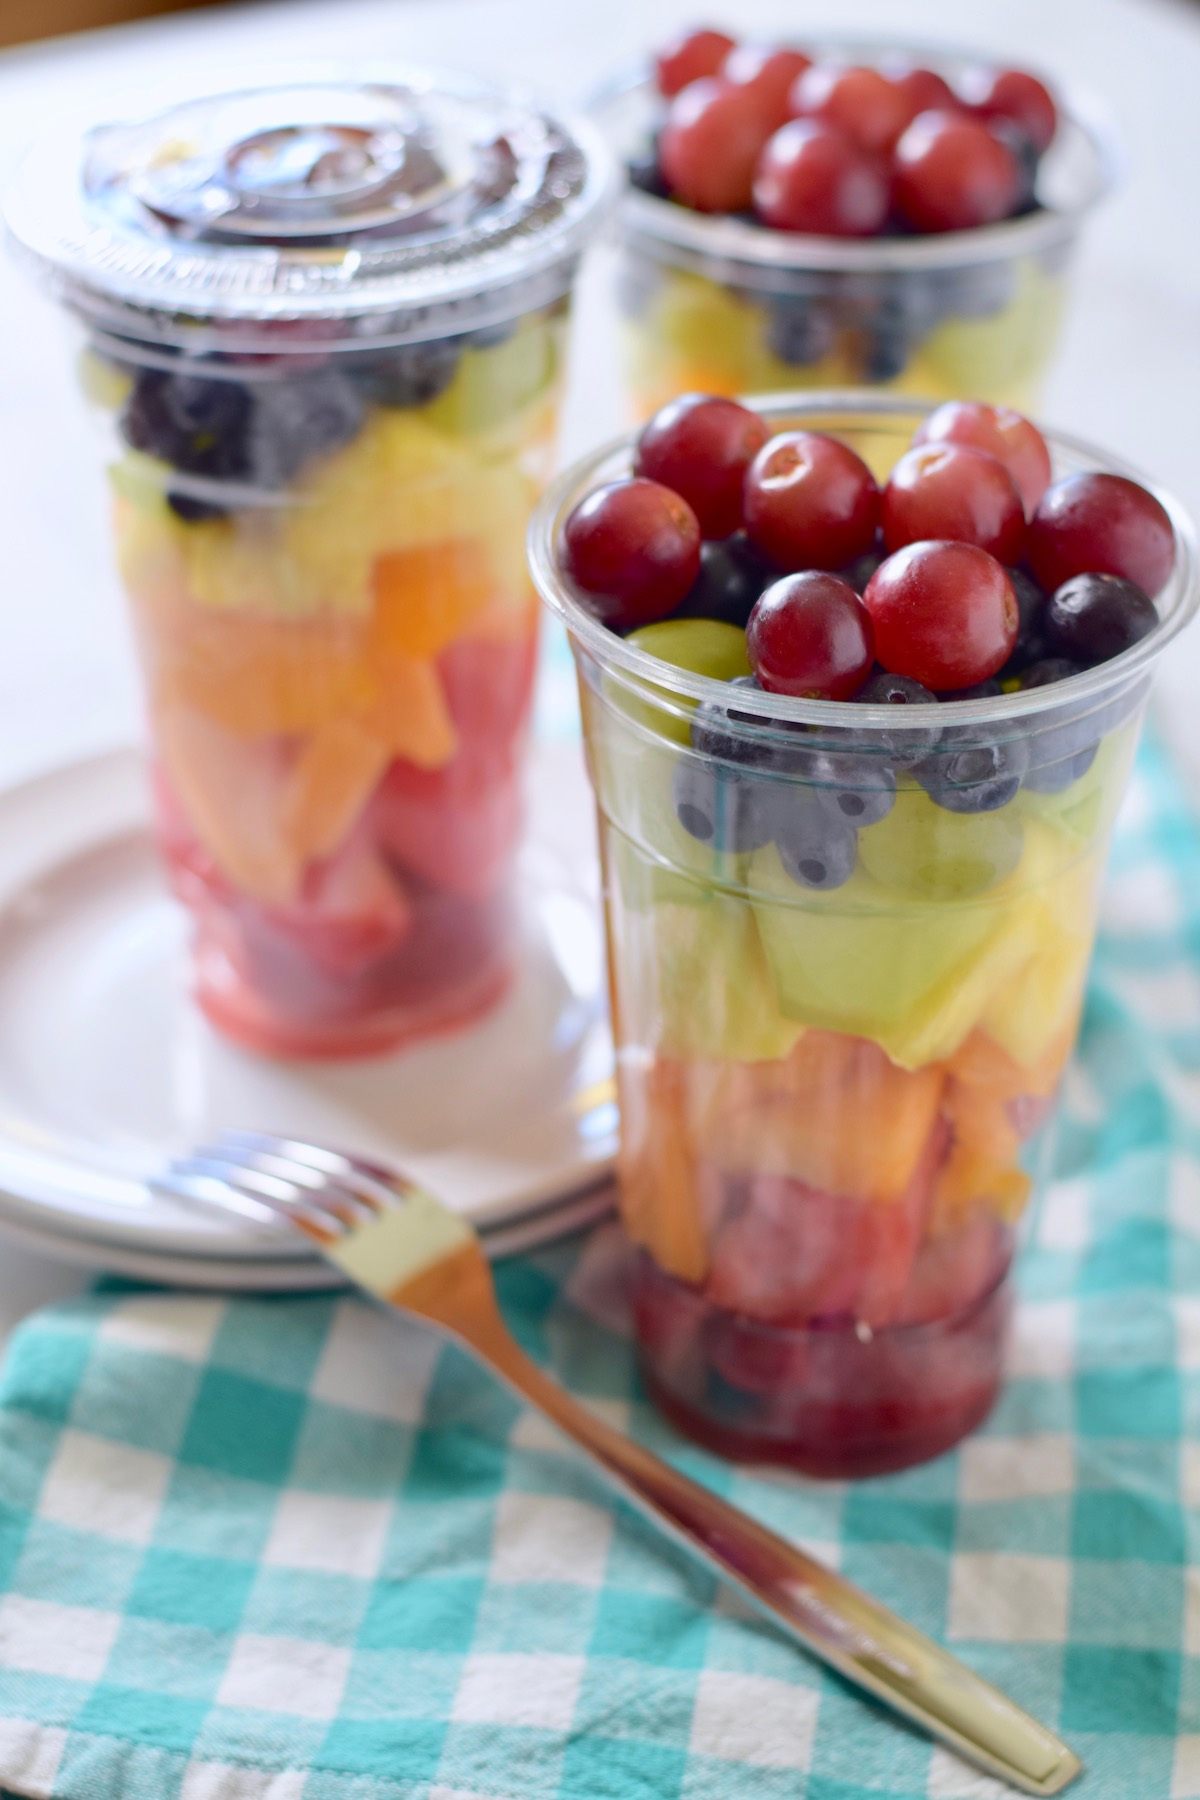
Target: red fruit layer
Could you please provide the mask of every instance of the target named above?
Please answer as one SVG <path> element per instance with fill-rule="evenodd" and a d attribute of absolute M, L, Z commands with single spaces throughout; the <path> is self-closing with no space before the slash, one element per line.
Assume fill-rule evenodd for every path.
<path fill-rule="evenodd" d="M 639 1260 L 635 1289 L 635 1322 L 646 1382 L 653 1399 L 679 1428 L 717 1453 L 736 1460 L 782 1463 L 819 1478 L 854 1479 L 918 1464 L 949 1449 L 984 1420 L 998 1393 L 1012 1299 L 1003 1263 L 990 1286 L 959 1311 L 933 1324 L 899 1326 L 867 1334 L 851 1322 L 833 1322 L 821 1328 L 787 1331 L 756 1324 L 720 1310 L 662 1272 L 644 1255 Z"/>

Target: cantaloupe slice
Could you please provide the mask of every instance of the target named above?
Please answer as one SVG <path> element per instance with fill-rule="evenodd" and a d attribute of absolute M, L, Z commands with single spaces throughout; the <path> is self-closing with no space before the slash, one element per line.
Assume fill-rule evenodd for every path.
<path fill-rule="evenodd" d="M 730 1065 L 720 1077 L 702 1125 L 702 1153 L 724 1169 L 783 1175 L 822 1192 L 883 1204 L 899 1201 L 909 1188 L 937 1117 L 944 1084 L 944 1073 L 936 1066 L 911 1072 L 898 1068 L 873 1042 L 816 1030 L 805 1033 L 786 1057 L 770 1062 Z"/>
<path fill-rule="evenodd" d="M 290 773 L 283 801 L 283 833 L 302 861 L 328 856 L 340 845 L 359 816 L 392 756 L 388 744 L 366 727 L 357 715 L 349 714 L 327 720 L 306 741 Z"/>
<path fill-rule="evenodd" d="M 935 1179 L 929 1230 L 932 1235 L 957 1229 L 975 1205 L 983 1206 L 1008 1222 L 1015 1223 L 1024 1209 L 1032 1188 L 1031 1177 L 1013 1163 L 997 1162 L 964 1142 L 953 1144 Z"/>
<path fill-rule="evenodd" d="M 194 607 L 151 647 L 157 653 L 163 694 L 199 711 L 234 733 L 247 737 L 301 734 L 316 729 L 339 714 L 369 706 L 380 692 L 362 629 L 352 621 L 276 620 L 206 612 Z"/>
<path fill-rule="evenodd" d="M 479 538 L 464 537 L 387 552 L 376 561 L 373 578 L 374 604 L 371 633 L 372 646 L 411 657 L 431 658 L 466 632 L 494 605 L 497 589 L 491 565 Z"/>
<path fill-rule="evenodd" d="M 622 1129 L 619 1172 L 622 1219 L 631 1238 L 646 1249 L 663 1270 L 689 1283 L 702 1283 L 708 1269 L 709 1249 L 703 1218 L 694 1145 L 686 1108 L 687 1065 L 664 1058 L 643 1066 L 618 1068 Z"/>
<path fill-rule="evenodd" d="M 284 798 L 289 771 L 278 745 L 250 745 L 196 709 L 174 703 L 157 707 L 154 718 L 155 733 L 166 777 L 198 838 L 232 885 L 251 897 L 276 906 L 290 902 L 298 892 L 303 860 L 284 832 Z"/>
<path fill-rule="evenodd" d="M 379 696 L 362 715 L 363 727 L 387 746 L 391 754 L 424 769 L 440 768 L 450 761 L 457 749 L 459 738 L 439 674 L 433 661 L 392 652 L 376 657 L 373 672 Z"/>

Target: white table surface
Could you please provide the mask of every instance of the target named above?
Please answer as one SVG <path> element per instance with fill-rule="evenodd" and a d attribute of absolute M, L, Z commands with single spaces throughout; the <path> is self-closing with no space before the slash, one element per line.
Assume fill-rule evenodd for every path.
<path fill-rule="evenodd" d="M 1065 341 L 1043 408 L 1047 421 L 1110 446 L 1150 471 L 1200 514 L 1200 232 L 1195 224 L 1200 162 L 1194 98 L 1200 90 L 1200 8 L 1180 0 L 906 0 L 902 30 L 910 39 L 973 45 L 1008 60 L 1040 65 L 1103 99 L 1120 130 L 1128 164 L 1121 191 L 1094 221 L 1081 256 Z M 605 71 L 700 15 L 739 22 L 741 34 L 804 36 L 821 28 L 894 34 L 902 16 L 890 0 L 742 0 L 724 5 L 695 0 L 293 0 L 285 5 L 219 8 L 0 53 L 0 179 L 25 141 L 52 116 L 95 97 L 208 63 L 222 84 L 242 79 L 248 66 L 312 56 L 425 60 L 504 75 L 575 100 Z M 0 784 L 138 734 L 138 689 L 107 542 L 93 440 L 71 378 L 67 337 L 52 307 L 9 266 L 0 271 Z M 569 455 L 622 425 L 607 301 L 608 269 L 602 253 L 586 275 L 575 321 L 588 353 L 576 359 L 563 440 Z M 1159 712 L 1178 753 L 1200 787 L 1200 636 L 1177 644 L 1159 682 Z M 26 1310 L 86 1285 L 80 1274 L 0 1243 L 0 1337 Z"/>

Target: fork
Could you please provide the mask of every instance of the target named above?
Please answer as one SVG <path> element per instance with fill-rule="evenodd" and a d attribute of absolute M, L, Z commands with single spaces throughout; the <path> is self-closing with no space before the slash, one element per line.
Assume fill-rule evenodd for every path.
<path fill-rule="evenodd" d="M 473 1227 L 427 1192 L 377 1162 L 257 1131 L 229 1131 L 191 1156 L 174 1162 L 152 1185 L 175 1197 L 259 1219 L 278 1216 L 308 1237 L 320 1253 L 370 1296 L 439 1330 L 468 1351 L 572 1440 L 617 1491 L 824 1663 L 970 1761 L 1029 1794 L 1056 1795 L 1081 1772 L 1081 1763 L 1066 1744 L 928 1637 L 819 1562 L 595 1416 L 525 1355 L 507 1328 L 498 1309 L 491 1272 Z"/>

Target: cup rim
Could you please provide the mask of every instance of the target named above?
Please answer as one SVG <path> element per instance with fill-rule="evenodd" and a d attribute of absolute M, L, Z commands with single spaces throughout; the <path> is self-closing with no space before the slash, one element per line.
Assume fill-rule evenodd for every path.
<path fill-rule="evenodd" d="M 844 239 L 820 234 L 788 233 L 729 216 L 703 214 L 626 186 L 619 209 L 622 228 L 639 241 L 737 266 L 764 275 L 804 270 L 856 273 L 934 270 L 1007 260 L 1049 249 L 1074 233 L 1079 221 L 1109 194 L 1118 181 L 1122 160 L 1118 135 L 1101 103 L 1054 79 L 1059 115 L 1076 131 L 1091 155 L 1091 179 L 1077 200 L 985 226 L 909 238 Z M 793 47 L 836 56 L 839 52 L 867 59 L 891 56 L 916 60 L 941 71 L 961 72 L 992 60 L 985 52 L 957 46 L 849 33 L 832 37 L 815 37 Z M 619 70 L 591 94 L 584 109 L 602 125 L 604 112 L 650 86 L 649 62 L 643 59 Z"/>
<path fill-rule="evenodd" d="M 1056 684 L 994 697 L 954 702 L 954 724 L 1014 726 L 1032 715 L 1099 698 L 1149 669 L 1200 607 L 1200 547 L 1189 515 L 1173 496 L 1132 465 L 1066 433 L 1043 430 L 1054 463 L 1064 455 L 1085 470 L 1121 475 L 1148 489 L 1167 510 L 1175 533 L 1176 557 L 1167 585 L 1154 599 L 1161 612 L 1159 628 L 1119 655 Z M 649 686 L 692 703 L 727 701 L 728 683 L 670 665 L 610 631 L 572 595 L 560 570 L 555 552 L 568 511 L 602 479 L 616 479 L 629 472 L 636 430 L 610 440 L 560 473 L 537 504 L 529 525 L 527 547 L 531 576 L 542 598 L 566 628 L 574 646 L 583 646 L 608 676 L 643 690 Z M 757 690 L 753 701 L 755 717 L 764 725 L 851 728 L 857 733 L 918 731 L 949 723 L 945 701 L 900 707 L 791 697 Z M 741 402 L 780 426 L 821 420 L 814 428 L 837 431 L 837 414 L 858 418 L 868 429 L 872 419 L 924 418 L 944 403 L 856 388 L 741 396 Z"/>

